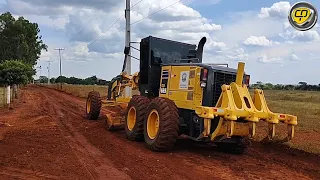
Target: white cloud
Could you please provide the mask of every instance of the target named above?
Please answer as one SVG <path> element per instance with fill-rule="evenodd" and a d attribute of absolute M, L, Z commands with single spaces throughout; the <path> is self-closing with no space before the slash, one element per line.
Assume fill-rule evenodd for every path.
<path fill-rule="evenodd" d="M 286 32 L 279 33 L 279 36 L 287 40 L 291 40 L 306 41 L 314 41 L 319 40 L 319 36 L 320 37 L 317 31 L 316 30 L 302 31 L 296 31 L 294 30 L 292 31 L 288 30 L 284 31 Z"/>
<path fill-rule="evenodd" d="M 268 39 L 264 36 L 258 36 L 260 37 L 255 36 L 251 36 L 249 37 L 244 41 L 243 42 L 244 45 L 251 46 L 262 46 L 267 47 L 272 46 L 280 43 L 278 42 L 272 41 Z"/>
<path fill-rule="evenodd" d="M 54 2 L 47 0 L 42 1 L 38 0 L 29 1 L 25 0 L 8 0 L 5 9 L 10 11 L 17 15 L 22 15 L 34 22 L 38 22 L 42 26 L 58 29 L 64 32 L 67 38 L 66 44 L 59 44 L 60 40 L 50 40 L 54 43 L 49 43 L 49 51 L 42 55 L 40 59 L 53 60 L 57 60 L 57 54 L 52 48 L 64 46 L 66 49 L 63 53 L 65 61 L 83 62 L 84 63 L 92 60 L 116 58 L 112 60 L 118 62 L 120 69 L 123 58 L 125 19 L 123 17 L 110 29 L 115 20 L 124 15 L 124 5 L 116 0 L 110 0 L 78 1 L 63 1 L 59 0 Z M 204 17 L 196 10 L 180 2 L 175 5 L 155 14 L 132 26 L 132 41 L 138 41 L 142 38 L 150 35 L 163 38 L 196 44 L 205 35 L 208 40 L 205 49 L 212 54 L 220 52 L 226 49 L 226 44 L 218 39 L 214 39 L 210 34 L 221 30 L 222 26 Z M 148 1 L 143 1 L 133 8 L 131 12 L 131 22 L 135 22 L 173 3 L 171 0 L 157 1 L 159 0 L 150 0 Z M 113 76 L 120 72 L 112 69 Z M 133 67 L 134 72 L 138 68 L 137 63 Z M 135 56 L 139 57 L 138 53 L 134 52 Z M 60 39 L 66 39 L 63 37 L 57 37 Z M 108 3 L 108 7 L 104 6 Z"/>
<path fill-rule="evenodd" d="M 214 52 L 220 52 L 226 50 L 226 44 L 223 42 L 215 41 L 211 39 L 209 39 L 206 44 L 204 48 L 205 52 L 207 49 L 207 51 Z"/>
<path fill-rule="evenodd" d="M 285 1 L 275 2 L 271 7 L 265 7 L 261 8 L 260 13 L 258 16 L 260 18 L 274 17 L 277 18 L 287 18 L 290 7 L 291 7 L 289 2 Z"/>
<path fill-rule="evenodd" d="M 123 14 L 123 7 L 118 7 L 118 1 L 114 0 L 110 0 L 109 7 L 107 8 L 98 7 L 102 0 L 95 0 L 91 2 L 84 1 L 80 1 L 75 4 L 72 2 L 52 2 L 47 0 L 36 3 L 24 0 L 10 0 L 7 4 L 7 9 L 13 10 L 17 15 L 28 14 L 28 17 L 34 17 L 32 20 L 39 22 L 40 24 L 53 27 L 54 25 L 58 29 L 64 30 L 70 42 L 88 42 L 89 51 L 94 51 L 102 53 L 114 53 L 122 50 L 124 43 L 124 18 L 121 18 L 119 22 L 115 24 L 113 28 L 109 29 L 110 25 L 119 17 Z M 178 3 L 162 11 L 132 26 L 132 39 L 139 41 L 140 38 L 151 35 L 169 39 L 197 44 L 201 37 L 206 36 L 208 39 L 207 48 L 211 47 L 213 51 L 220 50 L 226 47 L 225 43 L 217 40 L 213 41 L 210 35 L 213 31 L 218 31 L 222 29 L 221 25 L 213 23 L 209 19 L 202 17 L 200 13 L 182 3 Z M 152 13 L 171 4 L 170 0 L 159 1 L 155 0 L 143 1 L 133 8 L 131 15 L 132 22 L 138 21 Z"/>
<path fill-rule="evenodd" d="M 283 63 L 283 59 L 280 57 L 275 57 L 271 58 L 266 55 L 267 54 L 263 54 L 258 57 L 258 62 L 265 63 L 277 63 L 275 64 Z"/>
<path fill-rule="evenodd" d="M 91 1 L 83 0 L 67 0 L 69 1 L 63 0 L 6 0 L 7 4 L 9 10 L 15 12 L 13 13 L 34 14 L 49 15 L 49 14 L 53 15 L 65 13 L 68 13 L 74 9 L 93 9 L 91 8 L 107 11 L 105 12 L 111 11 L 124 5 L 120 2 L 122 1 L 114 0 L 89 0 Z"/>
<path fill-rule="evenodd" d="M 284 29 L 289 29 L 287 28 L 291 27 L 291 25 L 289 21 L 286 21 L 283 23 Z"/>
<path fill-rule="evenodd" d="M 240 49 L 236 49 L 235 51 L 232 51 L 228 54 L 226 56 L 228 59 L 236 61 L 247 61 L 249 57 L 249 54 L 245 52 L 246 51 L 242 48 L 238 48 Z"/>
<path fill-rule="evenodd" d="M 300 60 L 300 58 L 295 54 L 291 54 L 291 56 L 290 60 L 295 61 Z"/>
<path fill-rule="evenodd" d="M 241 18 L 237 17 L 236 23 L 231 23 L 225 24 L 222 26 L 222 30 L 220 31 L 215 32 L 214 35 L 225 42 L 227 46 L 231 46 L 235 44 L 241 43 L 247 38 L 251 36 L 257 36 L 257 37 L 261 36 L 270 37 L 277 36 L 283 29 L 283 25 L 278 22 L 277 20 L 271 19 L 272 18 L 262 20 L 256 17 L 251 17 L 255 15 L 254 14 L 248 13 L 249 14 L 245 15 Z"/>
<path fill-rule="evenodd" d="M 208 38 L 204 51 L 204 62 L 213 63 L 227 63 L 232 67 L 236 67 L 238 61 L 246 61 L 246 69 L 252 76 L 256 80 L 283 82 L 293 81 L 291 77 L 295 75 L 291 69 L 298 71 L 307 66 L 304 61 L 312 61 L 315 67 L 320 66 L 320 60 L 318 55 L 320 44 L 317 26 L 312 31 L 302 32 L 295 31 L 288 22 L 287 15 L 290 3 L 284 1 L 275 3 L 256 11 L 226 13 L 225 20 L 218 22 L 210 18 L 210 14 L 206 17 L 187 3 L 194 3 L 206 5 L 213 2 L 205 1 L 186 0 L 149 17 L 132 26 L 132 41 L 140 41 L 141 37 L 154 36 L 198 45 L 199 40 L 204 36 Z M 125 21 L 123 17 L 124 9 L 124 4 L 116 0 L 71 1 L 33 0 L 7 0 L 7 4 L 0 9 L 13 12 L 15 16 L 20 15 L 39 23 L 44 40 L 49 46 L 49 51 L 41 55 L 41 60 L 54 60 L 52 75 L 57 76 L 59 67 L 57 51 L 53 51 L 53 47 L 65 47 L 66 49 L 63 53 L 63 74 L 84 77 L 95 74 L 100 77 L 109 79 L 120 72 L 122 66 L 123 56 Z M 148 0 L 140 3 L 131 10 L 132 22 L 138 21 L 152 13 L 173 3 L 171 0 Z M 307 73 L 313 73 L 319 76 L 318 70 L 308 70 L 300 78 L 309 78 L 311 82 L 315 76 Z M 139 61 L 133 60 L 132 71 L 137 71 L 139 67 Z M 277 73 L 273 76 L 265 76 L 270 70 Z M 282 63 L 283 64 L 291 70 L 280 70 Z M 121 16 L 122 18 L 110 29 L 108 28 Z M 286 76 L 278 77 L 279 72 L 285 72 Z M 134 50 L 134 56 L 139 57 L 139 52 Z M 318 54 L 312 57 L 305 54 Z M 254 48 L 250 46 L 258 46 L 261 48 Z M 111 62 L 113 68 L 108 68 Z M 216 4 L 220 0 L 213 0 Z M 303 46 L 296 43 L 303 42 Z M 303 62 L 297 60 L 303 58 Z M 139 48 L 137 44 L 132 45 Z M 76 64 L 85 65 L 83 67 Z"/>
<path fill-rule="evenodd" d="M 286 59 L 290 58 L 291 54 L 294 53 L 294 54 L 315 53 L 319 52 L 320 42 L 320 41 L 316 41 L 304 42 L 303 45 L 297 45 L 298 42 L 290 42 L 290 41 L 286 43 L 283 43 L 275 47 L 272 47 L 260 49 L 254 51 L 250 53 L 250 56 L 255 57 L 257 57 L 261 55 L 261 54 L 265 54 L 269 56 L 278 57 L 284 57 L 284 59 Z"/>

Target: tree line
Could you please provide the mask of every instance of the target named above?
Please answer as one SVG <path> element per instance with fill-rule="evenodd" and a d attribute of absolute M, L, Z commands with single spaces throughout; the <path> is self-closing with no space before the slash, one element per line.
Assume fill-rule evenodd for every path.
<path fill-rule="evenodd" d="M 108 81 L 101 79 L 97 78 L 96 76 L 92 76 L 87 78 L 81 79 L 83 78 L 71 77 L 60 76 L 56 78 L 50 78 L 50 83 L 62 83 L 78 85 L 108 85 L 109 81 Z M 40 76 L 37 82 L 42 83 L 48 83 L 48 77 L 44 76 Z"/>
<path fill-rule="evenodd" d="M 317 85 L 312 85 L 306 83 L 308 82 L 300 82 L 296 85 L 288 84 L 289 85 L 278 84 L 274 84 L 276 85 L 269 83 L 263 83 L 260 81 L 257 82 L 257 83 L 250 85 L 250 88 L 253 89 L 255 88 L 267 90 L 297 90 L 314 91 L 320 91 L 320 83 Z"/>
<path fill-rule="evenodd" d="M 312 85 L 308 84 L 305 82 L 300 82 L 296 85 L 290 85 L 292 84 L 286 85 L 280 84 L 264 83 L 260 81 L 257 82 L 253 84 L 250 84 L 249 88 L 252 89 L 259 88 L 257 89 L 270 90 L 295 90 L 316 91 L 320 91 L 320 84 L 316 85 Z M 96 76 L 92 76 L 84 79 L 74 77 L 70 77 L 60 76 L 57 78 L 52 78 L 50 79 L 50 83 L 64 83 L 78 85 L 108 85 L 109 81 L 97 78 Z M 41 83 L 48 83 L 48 78 L 45 76 L 40 76 L 40 77 L 37 81 Z"/>

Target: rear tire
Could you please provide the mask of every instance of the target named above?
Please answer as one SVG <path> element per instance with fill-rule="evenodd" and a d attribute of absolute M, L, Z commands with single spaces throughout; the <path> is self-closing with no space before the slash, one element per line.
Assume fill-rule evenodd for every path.
<path fill-rule="evenodd" d="M 143 139 L 143 127 L 145 115 L 147 111 L 148 104 L 150 100 L 146 97 L 138 95 L 134 95 L 128 104 L 126 112 L 125 121 L 125 129 L 127 136 L 128 139 L 134 141 L 142 141 Z"/>
<path fill-rule="evenodd" d="M 178 109 L 172 100 L 165 98 L 159 97 L 155 97 L 149 104 L 144 124 L 144 138 L 148 148 L 154 151 L 166 151 L 170 150 L 174 147 L 177 137 L 178 139 L 179 127 L 179 118 Z"/>
<path fill-rule="evenodd" d="M 90 91 L 92 92 L 89 92 L 86 103 L 86 118 L 90 120 L 97 120 L 99 117 L 102 103 L 101 101 L 99 92 L 95 91 Z"/>

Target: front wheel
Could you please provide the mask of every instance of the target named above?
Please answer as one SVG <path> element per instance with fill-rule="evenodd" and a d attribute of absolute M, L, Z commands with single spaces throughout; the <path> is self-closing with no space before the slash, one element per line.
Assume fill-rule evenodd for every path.
<path fill-rule="evenodd" d="M 139 141 L 143 140 L 143 125 L 146 112 L 149 101 L 150 100 L 146 97 L 138 95 L 134 95 L 128 104 L 126 112 L 125 121 L 125 129 L 127 136 L 128 139 L 134 141 Z"/>
<path fill-rule="evenodd" d="M 177 138 L 178 138 L 179 126 L 179 119 L 178 110 L 174 102 L 167 98 L 157 97 L 152 100 L 149 104 L 144 123 L 144 138 L 148 148 L 154 151 L 167 151 L 173 148 Z"/>
<path fill-rule="evenodd" d="M 86 103 L 86 115 L 87 119 L 92 120 L 97 120 L 99 117 L 102 103 L 101 101 L 99 92 L 95 91 L 90 91 L 92 92 L 89 92 Z"/>

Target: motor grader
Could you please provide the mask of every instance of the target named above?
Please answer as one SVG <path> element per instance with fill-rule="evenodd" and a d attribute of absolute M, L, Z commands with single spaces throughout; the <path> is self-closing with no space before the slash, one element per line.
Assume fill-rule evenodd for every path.
<path fill-rule="evenodd" d="M 297 124 L 297 117 L 292 115 L 272 112 L 268 108 L 262 89 L 255 89 L 252 99 L 248 89 L 250 76 L 244 72 L 244 63 L 239 61 L 237 69 L 230 68 L 215 64 L 202 63 L 203 49 L 206 42 L 205 36 L 200 41 L 198 46 L 150 36 L 140 40 L 140 71 L 132 75 L 127 74 L 124 70 L 126 59 L 121 74 L 111 80 L 108 87 L 108 97 L 103 100 L 98 92 L 93 91 L 88 94 L 86 106 L 87 119 L 98 120 L 101 108 L 108 107 L 118 107 L 122 112 L 111 114 L 106 114 L 106 121 L 107 129 L 112 130 L 118 127 L 124 128 L 128 139 L 135 141 L 144 140 L 148 148 L 154 151 L 167 151 L 173 148 L 178 137 L 183 135 L 197 142 L 212 142 L 219 147 L 223 147 L 242 153 L 247 146 L 245 142 L 255 137 L 256 125 L 260 120 L 268 122 L 269 133 L 267 138 L 272 139 L 275 135 L 275 125 L 281 122 L 287 124 L 288 130 L 287 140 L 291 140 L 294 136 L 294 128 Z M 130 87 L 135 94 L 131 97 L 124 97 L 124 91 L 125 87 Z M 125 49 L 125 53 L 127 56 L 129 51 Z"/>

